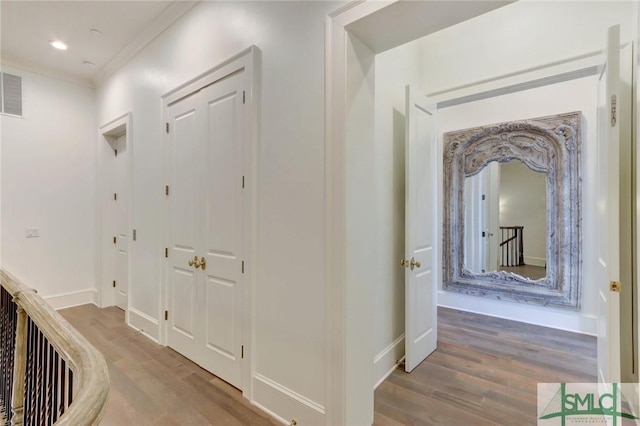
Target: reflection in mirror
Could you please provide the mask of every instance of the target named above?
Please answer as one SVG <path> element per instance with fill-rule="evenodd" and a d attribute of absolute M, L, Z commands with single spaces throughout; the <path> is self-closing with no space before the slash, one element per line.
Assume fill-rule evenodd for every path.
<path fill-rule="evenodd" d="M 520 161 L 515 159 L 505 163 L 491 162 L 477 174 L 466 177 L 464 182 L 465 232 L 464 266 L 473 273 L 483 273 L 491 271 L 504 271 L 511 272 L 532 280 L 536 280 L 546 277 L 547 236 L 547 175 L 533 170 Z"/>

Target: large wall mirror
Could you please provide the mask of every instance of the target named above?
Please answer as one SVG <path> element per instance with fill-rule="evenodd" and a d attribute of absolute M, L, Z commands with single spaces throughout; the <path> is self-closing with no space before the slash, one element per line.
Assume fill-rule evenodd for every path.
<path fill-rule="evenodd" d="M 580 112 L 490 125 L 446 133 L 444 137 L 444 275 L 443 290 L 484 297 L 572 309 L 580 309 L 581 229 L 581 131 Z"/>

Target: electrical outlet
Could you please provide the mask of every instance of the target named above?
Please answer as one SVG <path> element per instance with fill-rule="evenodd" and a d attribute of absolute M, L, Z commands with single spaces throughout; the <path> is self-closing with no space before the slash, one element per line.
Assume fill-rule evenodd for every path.
<path fill-rule="evenodd" d="M 39 237 L 39 228 L 35 228 L 31 227 L 30 228 L 26 228 L 25 232 L 26 236 L 26 238 L 34 238 Z"/>

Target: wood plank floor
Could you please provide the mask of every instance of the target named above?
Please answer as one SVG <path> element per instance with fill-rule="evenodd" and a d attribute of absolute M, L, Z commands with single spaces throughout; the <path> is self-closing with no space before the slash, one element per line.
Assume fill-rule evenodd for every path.
<path fill-rule="evenodd" d="M 409 375 L 398 368 L 375 391 L 375 425 L 536 425 L 537 382 L 592 382 L 596 380 L 596 337 L 567 332 L 443 308 L 438 309 L 438 349 Z"/>
<path fill-rule="evenodd" d="M 106 414 L 101 424 L 118 426 L 143 425 L 280 425 L 276 421 L 248 403 L 238 390 L 198 366 L 171 349 L 156 344 L 124 323 L 124 312 L 116 307 L 101 309 L 91 304 L 58 311 L 104 355 L 109 367 L 111 386 Z"/>
<path fill-rule="evenodd" d="M 590 382 L 596 379 L 596 338 L 516 322 L 440 308 L 438 349 L 409 375 L 398 369 L 375 391 L 375 425 L 536 425 L 536 383 L 541 382 Z M 99 309 L 91 304 L 60 311 L 64 317 L 103 353 L 109 365 L 111 388 L 104 425 L 273 425 L 278 424 L 242 398 L 239 391 L 207 372 L 172 350 L 154 343 L 124 324 L 124 313 L 116 308 Z"/>

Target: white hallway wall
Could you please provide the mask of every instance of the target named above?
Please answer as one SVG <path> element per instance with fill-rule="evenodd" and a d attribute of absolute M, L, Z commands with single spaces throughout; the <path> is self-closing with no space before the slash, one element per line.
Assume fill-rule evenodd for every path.
<path fill-rule="evenodd" d="M 96 289 L 94 274 L 95 266 L 93 247 L 95 243 L 95 93 L 92 89 L 8 66 L 3 66 L 3 71 L 22 76 L 23 88 L 23 118 L 2 116 L 1 148 L 2 152 L 1 182 L 2 186 L 2 266 L 28 285 L 34 288 L 55 307 L 95 301 Z M 26 239 L 25 227 L 39 227 L 40 237 Z"/>
<path fill-rule="evenodd" d="M 131 320 L 157 339 L 157 323 L 160 317 L 160 294 L 164 256 L 162 213 L 164 207 L 163 148 L 160 96 L 253 44 L 263 51 L 261 125 L 258 159 L 258 247 L 257 281 L 253 296 L 255 301 L 253 361 L 256 373 L 281 386 L 307 405 L 296 408 L 309 414 L 308 423 L 319 423 L 325 399 L 324 224 L 324 142 L 323 138 L 324 90 L 324 19 L 339 4 L 323 2 L 202 2 L 143 50 L 97 89 L 98 123 L 102 125 L 129 111 L 133 114 L 132 134 L 134 139 L 133 228 L 137 230 L 137 241 L 132 244 L 132 276 L 130 287 Z M 290 398 L 274 391 L 260 396 L 258 402 L 290 420 Z"/>

